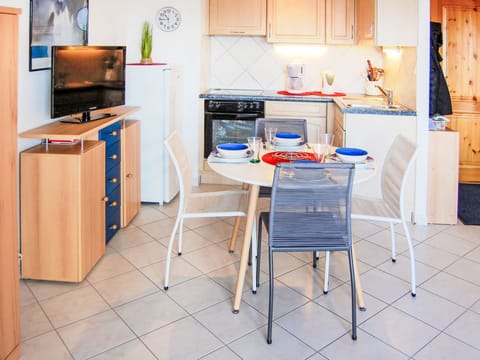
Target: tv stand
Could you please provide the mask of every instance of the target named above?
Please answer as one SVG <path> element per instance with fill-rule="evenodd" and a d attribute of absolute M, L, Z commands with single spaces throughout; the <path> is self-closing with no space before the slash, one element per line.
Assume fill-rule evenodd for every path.
<path fill-rule="evenodd" d="M 88 112 L 84 112 L 80 115 L 76 116 L 71 116 L 60 120 L 60 122 L 67 123 L 78 123 L 76 124 L 84 123 L 92 121 L 101 120 L 110 117 L 112 117 L 118 115 L 114 113 L 102 113 L 98 112 L 94 113 Z"/>

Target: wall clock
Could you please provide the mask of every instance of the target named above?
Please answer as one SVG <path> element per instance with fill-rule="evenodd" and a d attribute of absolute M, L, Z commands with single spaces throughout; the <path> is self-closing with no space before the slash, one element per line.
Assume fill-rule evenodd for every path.
<path fill-rule="evenodd" d="M 156 23 L 161 30 L 169 32 L 176 30 L 180 26 L 181 20 L 181 15 L 178 9 L 171 7 L 163 7 L 157 12 L 156 17 Z"/>
<path fill-rule="evenodd" d="M 87 30 L 88 20 L 88 8 L 86 7 L 82 7 L 77 11 L 76 15 L 76 19 L 77 25 L 82 31 L 86 31 Z"/>

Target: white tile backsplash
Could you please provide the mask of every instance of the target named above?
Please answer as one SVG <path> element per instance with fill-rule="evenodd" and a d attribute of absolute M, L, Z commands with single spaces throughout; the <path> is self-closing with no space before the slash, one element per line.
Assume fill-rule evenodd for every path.
<path fill-rule="evenodd" d="M 322 90 L 321 75 L 324 71 L 331 71 L 335 73 L 334 91 L 364 92 L 364 79 L 362 75 L 366 73 L 367 59 L 370 59 L 374 67 L 383 67 L 383 60 L 381 49 L 373 46 L 291 46 L 279 52 L 273 44 L 267 43 L 264 37 L 236 36 L 211 36 L 210 68 L 211 74 L 209 88 L 241 88 L 275 90 L 285 89 L 286 75 L 286 65 L 291 62 L 300 62 L 305 64 L 305 72 L 303 80 L 305 91 L 314 90 Z"/>

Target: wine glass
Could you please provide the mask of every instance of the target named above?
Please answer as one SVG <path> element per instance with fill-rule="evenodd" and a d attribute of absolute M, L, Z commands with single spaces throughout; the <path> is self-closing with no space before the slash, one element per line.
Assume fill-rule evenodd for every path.
<path fill-rule="evenodd" d="M 266 127 L 265 130 L 265 137 L 267 142 L 268 150 L 273 150 L 273 143 L 277 132 L 277 128 L 271 127 Z"/>
<path fill-rule="evenodd" d="M 331 149 L 333 145 L 334 136 L 333 134 L 325 133 L 319 133 L 317 136 L 317 143 L 313 145 L 313 148 L 316 156 L 316 160 L 319 162 L 323 162 L 327 159 L 331 152 Z"/>
<path fill-rule="evenodd" d="M 252 163 L 256 163 L 260 162 L 259 156 L 262 143 L 262 138 L 260 137 L 249 137 L 247 138 L 248 144 L 250 149 L 253 153 L 252 159 L 249 161 Z"/>

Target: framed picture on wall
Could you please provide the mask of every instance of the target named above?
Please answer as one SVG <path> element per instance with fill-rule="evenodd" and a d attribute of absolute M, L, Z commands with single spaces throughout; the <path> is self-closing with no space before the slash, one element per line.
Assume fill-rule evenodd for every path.
<path fill-rule="evenodd" d="M 29 66 L 30 71 L 44 70 L 51 68 L 51 45 L 87 45 L 88 41 L 88 0 L 30 0 L 30 42 L 29 53 L 30 57 Z"/>

